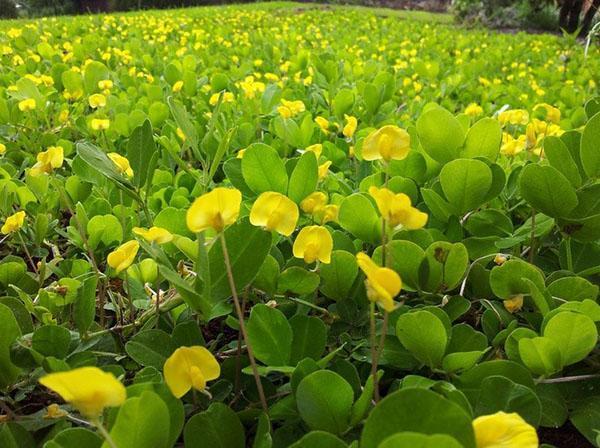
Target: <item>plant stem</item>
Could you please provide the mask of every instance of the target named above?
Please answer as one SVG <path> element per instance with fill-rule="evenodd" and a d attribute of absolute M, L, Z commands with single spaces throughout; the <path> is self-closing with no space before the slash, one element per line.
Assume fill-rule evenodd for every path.
<path fill-rule="evenodd" d="M 377 370 L 379 359 L 384 347 L 386 337 L 389 314 L 385 309 L 384 312 L 382 327 L 382 331 L 375 355 L 375 357 L 372 361 L 372 367 L 371 374 L 373 375 L 374 393 L 374 399 L 376 403 L 380 401 L 379 384 Z"/>
<path fill-rule="evenodd" d="M 15 232 L 17 233 L 19 239 L 27 258 L 34 272 L 37 274 L 38 272 L 37 268 L 28 250 L 24 240 L 20 232 L 20 231 Z"/>
<path fill-rule="evenodd" d="M 566 257 L 567 265 L 567 269 L 571 272 L 573 272 L 573 259 L 572 255 L 571 238 L 567 237 L 565 241 Z"/>
<path fill-rule="evenodd" d="M 108 432 L 99 419 L 96 419 L 92 421 L 92 422 L 98 430 L 98 431 L 102 436 L 103 437 L 110 448 L 118 448 L 116 444 Z"/>
<path fill-rule="evenodd" d="M 589 379 L 593 379 L 600 378 L 600 374 L 589 374 L 585 375 L 581 375 L 562 377 L 558 378 L 544 379 L 539 381 L 538 383 L 546 384 L 570 382 L 581 381 Z"/>
<path fill-rule="evenodd" d="M 535 238 L 535 226 L 536 224 L 535 219 L 536 215 L 536 211 L 532 209 L 531 224 L 531 236 L 529 258 L 529 263 L 533 263 L 534 252 Z"/>
<path fill-rule="evenodd" d="M 251 344 L 248 338 L 245 326 L 243 312 L 238 297 L 235 283 L 233 275 L 226 242 L 223 231 L 219 235 L 221 243 L 227 275 L 235 307 L 239 322 L 240 331 L 242 334 L 246 346 L 249 359 L 252 369 L 256 384 L 262 407 L 265 412 L 268 412 L 268 408 L 264 392 L 258 371 Z"/>
<path fill-rule="evenodd" d="M 377 370 L 376 372 L 377 366 L 376 367 L 377 357 L 376 335 L 375 314 L 375 302 L 370 301 L 370 336 L 371 358 L 371 371 L 370 375 L 373 377 L 374 391 L 375 401 L 377 402 L 379 398 L 378 386 L 376 380 Z"/>

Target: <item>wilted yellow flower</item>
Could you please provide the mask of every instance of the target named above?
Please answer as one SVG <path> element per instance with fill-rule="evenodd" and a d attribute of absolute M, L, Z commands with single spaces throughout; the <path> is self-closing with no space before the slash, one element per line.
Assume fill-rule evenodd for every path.
<path fill-rule="evenodd" d="M 395 296 L 399 294 L 402 286 L 402 282 L 400 276 L 390 268 L 378 266 L 367 254 L 360 252 L 356 256 L 358 265 L 365 274 L 367 278 L 365 284 L 367 292 L 367 296 L 370 301 L 377 303 L 382 306 L 388 313 L 394 309 L 394 304 L 393 300 Z"/>
<path fill-rule="evenodd" d="M 318 160 L 321 155 L 323 149 L 323 145 L 319 143 L 315 144 L 314 144 L 307 147 L 305 149 L 306 152 L 313 152 Z"/>
<path fill-rule="evenodd" d="M 116 166 L 118 171 L 126 176 L 130 178 L 134 175 L 133 171 L 127 158 L 115 152 L 112 152 L 107 154 L 107 155 L 113 162 Z"/>
<path fill-rule="evenodd" d="M 344 115 L 346 122 L 345 126 L 344 126 L 342 131 L 343 135 L 347 138 L 352 138 L 357 128 L 357 121 L 356 117 L 347 115 Z"/>
<path fill-rule="evenodd" d="M 395 228 L 401 225 L 404 228 L 411 230 L 418 229 L 424 227 L 428 219 L 428 215 L 412 206 L 410 198 L 406 194 L 402 193 L 396 194 L 386 188 L 378 188 L 373 186 L 369 188 L 369 194 L 374 198 L 378 208 L 382 217 L 391 228 Z"/>
<path fill-rule="evenodd" d="M 169 231 L 165 229 L 160 227 L 153 226 L 148 229 L 141 228 L 139 227 L 135 227 L 132 229 L 135 234 L 140 236 L 148 242 L 155 242 L 158 244 L 164 244 L 169 242 L 173 240 L 173 235 Z"/>
<path fill-rule="evenodd" d="M 128 268 L 133 262 L 136 256 L 139 249 L 139 244 L 136 240 L 132 240 L 123 244 L 109 254 L 107 258 L 107 262 L 110 267 L 116 270 L 116 273 L 119 274 L 123 270 Z"/>
<path fill-rule="evenodd" d="M 101 108 L 106 106 L 106 98 L 103 94 L 95 93 L 97 94 L 92 94 L 88 99 L 89 104 L 91 108 L 95 109 L 97 108 Z"/>
<path fill-rule="evenodd" d="M 214 356 L 205 347 L 199 346 L 192 346 L 190 347 L 179 347 L 166 361 L 163 368 L 164 377 L 167 385 L 175 397 L 180 398 L 193 388 L 202 392 L 206 387 L 207 381 L 214 380 L 220 376 L 220 366 Z"/>
<path fill-rule="evenodd" d="M 46 411 L 46 412 L 43 417 L 45 419 L 56 419 L 61 418 L 69 414 L 65 411 L 66 410 L 61 409 L 59 405 L 55 403 L 54 403 L 47 406 Z"/>
<path fill-rule="evenodd" d="M 295 229 L 299 216 L 298 206 L 290 199 L 286 196 L 277 192 L 264 192 L 257 198 L 252 207 L 250 213 L 250 221 L 252 225 L 263 227 L 270 231 L 274 230 L 285 236 L 291 235 Z"/>
<path fill-rule="evenodd" d="M 44 173 L 51 173 L 53 170 L 61 167 L 64 159 L 64 149 L 60 146 L 50 146 L 48 149 L 37 154 L 37 161 L 28 173 L 32 176 L 38 176 Z"/>
<path fill-rule="evenodd" d="M 90 125 L 93 131 L 101 131 L 109 129 L 110 125 L 110 120 L 108 119 L 103 119 L 95 118 L 91 120 Z"/>
<path fill-rule="evenodd" d="M 102 90 L 107 90 L 112 89 L 113 85 L 113 84 L 112 80 L 102 80 L 98 82 L 98 88 Z"/>
<path fill-rule="evenodd" d="M 481 115 L 483 111 L 482 107 L 475 103 L 470 103 L 465 109 L 464 113 L 469 116 L 474 117 Z"/>
<path fill-rule="evenodd" d="M 508 123 L 515 125 L 526 125 L 529 120 L 529 115 L 527 111 L 522 109 L 515 109 L 509 110 L 504 111 L 499 114 L 498 119 L 501 125 L 504 125 Z"/>
<path fill-rule="evenodd" d="M 26 215 L 25 211 L 18 211 L 12 215 L 7 218 L 3 225 L 1 229 L 2 234 L 8 234 L 19 230 L 23 226 L 25 217 Z"/>
<path fill-rule="evenodd" d="M 405 130 L 393 125 L 386 125 L 379 129 L 370 133 L 363 142 L 362 149 L 362 153 L 363 159 L 369 161 L 382 159 L 388 162 L 391 160 L 401 160 L 407 157 L 410 150 L 410 135 Z"/>
<path fill-rule="evenodd" d="M 502 136 L 502 142 L 500 152 L 508 157 L 512 157 L 521 152 L 526 148 L 527 143 L 527 139 L 526 135 L 521 135 L 516 139 L 509 134 L 504 132 Z"/>
<path fill-rule="evenodd" d="M 536 105 L 533 109 L 534 111 L 540 109 L 545 109 L 546 113 L 546 120 L 550 121 L 554 123 L 559 123 L 561 118 L 561 113 L 559 109 L 549 104 L 545 103 L 541 103 Z"/>
<path fill-rule="evenodd" d="M 295 116 L 300 113 L 305 111 L 305 107 L 304 103 L 300 100 L 290 101 L 282 99 L 281 104 L 277 109 L 278 113 L 284 118 L 290 118 Z"/>
<path fill-rule="evenodd" d="M 312 214 L 317 210 L 323 208 L 327 203 L 328 199 L 325 193 L 319 191 L 315 191 L 302 200 L 300 204 L 300 207 L 305 213 Z"/>
<path fill-rule="evenodd" d="M 301 229 L 296 238 L 293 245 L 293 253 L 294 257 L 303 259 L 308 264 L 312 263 L 318 260 L 326 264 L 330 263 L 331 259 L 331 254 L 333 247 L 333 240 L 328 230 L 323 226 L 308 226 Z"/>
<path fill-rule="evenodd" d="M 229 103 L 234 101 L 235 99 L 234 94 L 231 92 L 226 91 L 222 92 L 222 103 Z M 209 100 L 209 104 L 214 107 L 218 102 L 221 95 L 221 92 L 217 92 L 212 95 Z"/>
<path fill-rule="evenodd" d="M 25 112 L 31 111 L 36 109 L 36 103 L 35 99 L 31 98 L 30 98 L 23 100 L 18 103 L 18 107 L 20 111 Z"/>
<path fill-rule="evenodd" d="M 332 163 L 331 161 L 328 161 L 318 166 L 318 178 L 321 179 L 322 179 L 327 176 L 327 175 L 329 171 L 329 167 L 330 167 Z"/>
<path fill-rule="evenodd" d="M 96 418 L 100 416 L 104 408 L 120 406 L 126 399 L 126 389 L 115 377 L 112 373 L 105 372 L 96 367 L 82 367 L 70 371 L 53 373 L 44 376 L 38 381 L 43 385 L 58 394 L 88 418 Z"/>
<path fill-rule="evenodd" d="M 475 434 L 477 448 L 538 448 L 538 437 L 535 428 L 527 423 L 518 413 L 505 413 L 501 411 L 494 414 L 477 417 L 473 422 L 473 427 Z"/>
<path fill-rule="evenodd" d="M 523 305 L 524 298 L 522 294 L 518 294 L 516 295 L 503 301 L 504 306 L 505 308 L 508 312 L 513 313 L 520 311 Z"/>
<path fill-rule="evenodd" d="M 323 117 L 322 117 L 319 116 L 314 119 L 315 123 L 319 126 L 322 131 L 322 132 L 327 133 L 329 128 L 329 121 Z"/>
<path fill-rule="evenodd" d="M 197 198 L 188 209 L 186 217 L 187 226 L 192 232 L 197 233 L 209 228 L 211 228 L 218 232 L 222 231 L 225 227 L 235 222 L 239 215 L 242 196 L 240 190 L 221 187 L 219 187 Z"/>
<path fill-rule="evenodd" d="M 179 80 L 173 84 L 172 89 L 173 92 L 176 93 L 180 92 L 183 87 L 184 84 L 182 80 Z"/>

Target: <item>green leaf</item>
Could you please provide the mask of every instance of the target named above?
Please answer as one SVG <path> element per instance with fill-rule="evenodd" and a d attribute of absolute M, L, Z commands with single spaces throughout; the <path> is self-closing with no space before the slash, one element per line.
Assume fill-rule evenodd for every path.
<path fill-rule="evenodd" d="M 531 206 L 534 209 L 552 217 L 559 217 L 566 216 L 577 206 L 578 202 L 576 191 L 567 178 L 558 170 L 550 166 L 542 166 L 535 164 L 529 164 L 522 169 L 519 179 L 519 188 L 522 196 Z"/>
<path fill-rule="evenodd" d="M 421 144 L 428 155 L 439 163 L 446 163 L 458 157 L 461 148 L 465 139 L 465 132 L 459 121 L 448 111 L 441 107 L 437 106 L 429 109 L 421 114 L 416 123 L 416 127 Z"/>
<path fill-rule="evenodd" d="M 342 227 L 356 237 L 366 242 L 375 243 L 380 241 L 381 237 L 381 220 L 372 202 L 364 194 L 356 193 L 344 198 L 340 205 L 339 214 L 339 222 Z"/>
<path fill-rule="evenodd" d="M 562 365 L 567 366 L 583 360 L 595 348 L 598 338 L 598 331 L 592 319 L 585 315 L 568 311 L 558 313 L 551 318 L 543 329 L 543 336 L 551 339 L 558 348 L 561 354 Z"/>
<path fill-rule="evenodd" d="M 252 308 L 247 325 L 247 330 L 249 341 L 251 344 L 256 358 L 268 366 L 285 366 L 289 365 L 291 355 L 293 334 L 292 328 L 283 313 L 277 309 L 261 304 L 257 304 Z"/>
<path fill-rule="evenodd" d="M 280 294 L 290 293 L 302 296 L 303 295 L 307 295 L 313 292 L 318 288 L 320 280 L 319 276 L 315 273 L 298 266 L 293 266 L 281 272 L 278 281 L 277 292 Z"/>
<path fill-rule="evenodd" d="M 199 447 L 204 446 L 214 448 L 245 448 L 245 438 L 244 429 L 237 414 L 226 405 L 220 402 L 212 403 L 207 410 L 194 415 L 187 423 L 184 430 L 184 442 L 186 447 Z"/>
<path fill-rule="evenodd" d="M 305 435 L 299 440 L 292 444 L 289 448 L 347 448 L 348 445 L 336 436 L 328 432 L 322 431 L 311 431 Z"/>
<path fill-rule="evenodd" d="M 466 247 L 461 243 L 451 243 L 443 241 L 438 241 L 430 245 L 425 252 L 426 257 L 422 261 L 419 272 L 420 282 L 424 289 L 431 292 L 448 291 L 457 287 L 463 278 L 468 267 L 469 261 L 469 256 Z"/>
<path fill-rule="evenodd" d="M 595 178 L 600 176 L 600 151 L 598 148 L 598 143 L 600 140 L 600 113 L 596 113 L 587 123 L 584 129 L 581 137 L 580 156 L 583 168 L 588 177 Z"/>
<path fill-rule="evenodd" d="M 288 186 L 288 176 L 283 162 L 274 148 L 262 143 L 256 143 L 249 146 L 246 150 L 242 159 L 242 174 L 247 185 L 257 194 L 268 191 L 273 191 L 286 194 Z"/>
<path fill-rule="evenodd" d="M 431 368 L 437 367 L 441 366 L 442 359 L 445 352 L 448 341 L 448 337 L 443 323 L 437 316 L 428 311 L 416 311 L 402 314 L 398 319 L 396 325 L 396 334 L 401 342 L 411 353 L 414 357 Z"/>
<path fill-rule="evenodd" d="M 97 215 L 91 218 L 87 223 L 88 243 L 92 249 L 96 249 L 101 242 L 106 247 L 108 247 L 115 243 L 121 243 L 123 238 L 123 228 L 118 218 L 110 213 L 106 215 Z"/>
<path fill-rule="evenodd" d="M 155 329 L 150 329 L 141 331 L 132 337 L 125 345 L 125 350 L 131 358 L 143 366 L 149 366 L 154 367 L 158 370 L 162 371 L 163 366 L 168 357 L 172 354 L 175 348 L 170 335 L 161 330 Z"/>
<path fill-rule="evenodd" d="M 321 370 L 310 374 L 301 381 L 296 391 L 296 403 L 301 417 L 312 430 L 322 430 L 337 434 L 343 433 L 348 427 L 351 414 L 354 394 L 351 385 L 337 373 L 326 370 Z"/>
<path fill-rule="evenodd" d="M 307 196 L 315 190 L 318 182 L 318 163 L 314 153 L 312 152 L 305 152 L 298 160 L 289 180 L 288 197 L 298 204 Z"/>
<path fill-rule="evenodd" d="M 133 184 L 139 188 L 145 185 L 147 181 L 151 182 L 158 155 L 157 148 L 154 142 L 152 126 L 149 120 L 145 120 L 143 124 L 133 130 L 127 144 L 127 158 L 134 173 Z"/>
<path fill-rule="evenodd" d="M 291 349 L 291 364 L 296 365 L 301 359 L 310 358 L 316 360 L 320 359 L 322 354 L 325 349 L 327 340 L 327 332 L 328 328 L 322 320 L 314 316 L 296 315 L 289 320 L 293 334 Z"/>
<path fill-rule="evenodd" d="M 77 291 L 77 297 L 73 307 L 73 319 L 80 333 L 85 333 L 94 321 L 96 310 L 96 290 L 98 277 L 94 275 L 84 280 Z"/>
<path fill-rule="evenodd" d="M 576 188 L 580 187 L 582 180 L 579 169 L 565 143 L 558 137 L 549 136 L 544 138 L 543 143 L 544 149 L 544 153 L 550 164 L 552 166 L 562 173 L 571 183 Z"/>
<path fill-rule="evenodd" d="M 320 290 L 325 296 L 334 300 L 342 300 L 347 298 L 358 273 L 358 266 L 355 256 L 348 252 L 341 250 L 334 250 L 331 255 L 331 262 L 328 264 L 322 264 L 320 268 L 321 283 Z"/>
<path fill-rule="evenodd" d="M 417 289 L 419 284 L 418 275 L 420 265 L 425 256 L 425 251 L 418 245 L 413 242 L 406 240 L 392 240 L 387 243 L 386 250 L 386 264 L 400 275 L 403 283 L 403 290 L 407 286 L 412 289 Z M 381 245 L 374 250 L 372 259 L 381 265 L 382 250 Z M 323 267 L 320 272 L 323 273 Z"/>
<path fill-rule="evenodd" d="M 75 428 L 68 428 L 63 430 L 58 433 L 50 440 L 45 443 L 43 447 L 46 448 L 100 448 L 104 440 L 99 435 L 92 431 L 84 428 Z"/>
<path fill-rule="evenodd" d="M 450 436 L 441 434 L 426 435 L 413 432 L 403 432 L 401 433 L 395 434 L 385 439 L 378 447 L 379 448 L 452 448 L 462 448 L 463 446 L 454 438 Z"/>
<path fill-rule="evenodd" d="M 523 338 L 518 341 L 519 358 L 531 372 L 537 375 L 549 376 L 561 370 L 562 366 L 561 353 L 559 349 L 552 339 L 547 337 L 535 337 L 533 338 Z"/>
<path fill-rule="evenodd" d="M 501 145 L 502 135 L 502 131 L 498 121 L 491 118 L 482 118 L 473 125 L 467 133 L 463 150 L 461 152 L 460 156 L 466 158 L 485 157 L 493 162 L 497 159 Z"/>
<path fill-rule="evenodd" d="M 479 160 L 463 159 L 457 159 L 445 164 L 440 173 L 440 181 L 442 189 L 449 202 L 459 213 L 463 214 L 480 206 L 485 202 L 486 195 L 492 184 L 492 173 L 487 164 Z"/>
<path fill-rule="evenodd" d="M 360 444 L 361 448 L 378 448 L 382 442 L 392 435 L 408 431 L 424 434 L 445 434 L 456 439 L 465 448 L 475 448 L 475 440 L 470 416 L 457 404 L 432 391 L 418 388 L 409 388 L 394 392 L 384 398 L 371 412 L 365 423 L 361 437 Z"/>
<path fill-rule="evenodd" d="M 530 285 L 523 279 L 528 279 L 540 290 L 544 290 L 544 274 L 535 266 L 517 258 L 511 258 L 500 266 L 494 267 L 491 271 L 489 280 L 490 286 L 495 295 L 502 299 L 507 299 L 516 294 L 530 294 Z"/>
<path fill-rule="evenodd" d="M 0 389 L 3 389 L 11 385 L 16 380 L 21 370 L 15 366 L 10 359 L 10 347 L 17 338 L 21 336 L 21 332 L 18 324 L 10 308 L 0 303 L 0 321 L 3 325 L 0 325 Z"/>
<path fill-rule="evenodd" d="M 469 352 L 457 352 L 451 353 L 445 356 L 442 364 L 443 370 L 449 373 L 452 373 L 463 370 L 466 370 L 474 366 L 481 358 L 486 351 L 471 351 Z"/>
<path fill-rule="evenodd" d="M 71 333 L 64 327 L 56 325 L 46 325 L 38 328 L 33 334 L 31 342 L 32 342 L 32 349 L 40 353 L 45 356 L 51 356 L 60 359 L 64 359 L 69 352 L 71 340 Z"/>

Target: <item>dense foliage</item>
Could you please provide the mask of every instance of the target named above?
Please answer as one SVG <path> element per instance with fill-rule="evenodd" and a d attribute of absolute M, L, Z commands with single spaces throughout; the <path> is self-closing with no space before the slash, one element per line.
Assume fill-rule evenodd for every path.
<path fill-rule="evenodd" d="M 600 52 L 554 36 L 505 35 L 350 8 L 325 9 L 273 4 L 0 23 L 0 447 L 247 447 L 446 447 L 537 446 L 544 429 L 573 425 L 589 443 L 599 446 L 600 385 L 598 343 L 600 258 L 600 136 Z"/>

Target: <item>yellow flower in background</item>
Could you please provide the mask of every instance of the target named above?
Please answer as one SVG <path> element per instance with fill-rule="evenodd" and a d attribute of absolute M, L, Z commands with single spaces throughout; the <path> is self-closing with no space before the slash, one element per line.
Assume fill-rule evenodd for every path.
<path fill-rule="evenodd" d="M 538 437 L 535 428 L 527 423 L 518 413 L 505 413 L 500 411 L 494 414 L 477 417 L 473 422 L 473 427 L 475 434 L 477 448 L 538 448 Z"/>
<path fill-rule="evenodd" d="M 549 104 L 545 103 L 541 103 L 536 105 L 533 109 L 534 111 L 540 109 L 544 109 L 546 112 L 546 120 L 547 120 L 553 123 L 559 123 L 561 118 L 561 113 L 559 109 Z"/>
<path fill-rule="evenodd" d="M 277 109 L 278 113 L 284 118 L 292 118 L 300 113 L 305 111 L 305 107 L 304 103 L 300 100 L 290 101 L 282 99 L 281 104 Z"/>
<path fill-rule="evenodd" d="M 326 177 L 329 171 L 329 167 L 330 167 L 332 163 L 331 161 L 328 161 L 318 166 L 318 179 L 322 179 Z"/>
<path fill-rule="evenodd" d="M 323 147 L 323 145 L 319 143 L 308 146 L 308 147 L 305 148 L 305 152 L 313 152 L 318 160 L 322 153 Z"/>
<path fill-rule="evenodd" d="M 126 269 L 132 264 L 136 256 L 139 249 L 139 244 L 137 240 L 132 240 L 123 244 L 113 251 L 108 254 L 107 261 L 108 265 L 112 268 L 115 269 L 117 274 Z"/>
<path fill-rule="evenodd" d="M 245 153 L 246 149 L 240 149 L 236 154 L 236 158 L 238 159 L 242 159 Z"/>
<path fill-rule="evenodd" d="M 135 227 L 132 229 L 135 234 L 141 236 L 145 240 L 150 243 L 155 242 L 158 244 L 164 244 L 169 242 L 173 240 L 173 235 L 169 231 L 165 229 L 160 227 L 153 226 L 148 229 L 141 228 L 139 227 Z"/>
<path fill-rule="evenodd" d="M 395 228 L 401 225 L 403 228 L 411 230 L 423 228 L 428 221 L 428 215 L 412 206 L 410 198 L 406 194 L 402 193 L 397 194 L 386 188 L 378 188 L 374 186 L 369 188 L 369 193 L 374 199 L 382 217 L 391 228 Z"/>
<path fill-rule="evenodd" d="M 59 405 L 55 403 L 48 405 L 46 409 L 46 412 L 43 417 L 45 419 L 58 419 L 67 416 L 68 414 L 65 410 L 61 409 Z"/>
<path fill-rule="evenodd" d="M 106 106 L 106 97 L 102 94 L 101 94 L 95 93 L 97 94 L 93 94 L 88 98 L 88 102 L 91 108 L 95 109 L 97 108 L 101 108 Z"/>
<path fill-rule="evenodd" d="M 357 128 L 357 121 L 356 117 L 347 115 L 344 115 L 346 122 L 345 126 L 344 126 L 342 131 L 343 135 L 347 138 L 352 138 Z"/>
<path fill-rule="evenodd" d="M 178 80 L 180 81 L 175 82 L 172 87 L 172 92 L 177 93 L 181 91 L 183 87 L 184 84 L 182 80 Z"/>
<path fill-rule="evenodd" d="M 386 125 L 379 129 L 370 133 L 363 142 L 362 147 L 362 156 L 364 160 L 370 161 L 384 159 L 387 163 L 391 160 L 401 160 L 407 157 L 410 150 L 410 135 L 405 130 L 393 125 Z"/>
<path fill-rule="evenodd" d="M 188 228 L 195 233 L 211 228 L 220 233 L 227 226 L 234 223 L 237 219 L 240 211 L 242 196 L 240 190 L 222 187 L 218 187 L 196 199 L 187 211 L 186 220 Z"/>
<path fill-rule="evenodd" d="M 323 208 L 327 203 L 328 199 L 325 193 L 319 191 L 315 191 L 302 200 L 300 204 L 300 207 L 305 213 L 312 214 L 319 209 Z"/>
<path fill-rule="evenodd" d="M 315 225 L 305 227 L 301 229 L 296 238 L 293 245 L 293 253 L 294 257 L 304 259 L 305 263 L 310 264 L 318 260 L 326 264 L 330 263 L 331 259 L 331 254 L 333 247 L 333 240 L 327 228 Z"/>
<path fill-rule="evenodd" d="M 96 367 L 83 367 L 64 372 L 51 373 L 40 378 L 39 383 L 55 392 L 77 409 L 85 416 L 93 419 L 98 418 L 106 407 L 118 407 L 126 400 L 126 390 L 122 383 L 111 373 L 105 372 Z"/>
<path fill-rule="evenodd" d="M 252 225 L 265 228 L 270 231 L 276 231 L 285 236 L 291 235 L 295 229 L 299 216 L 299 211 L 297 205 L 293 201 L 283 194 L 276 192 L 264 192 L 257 198 L 252 207 L 250 213 L 250 221 Z"/>
<path fill-rule="evenodd" d="M 318 125 L 322 132 L 327 133 L 328 133 L 329 129 L 329 121 L 323 117 L 317 116 L 314 120 L 317 125 Z"/>
<path fill-rule="evenodd" d="M 109 90 L 113 88 L 113 84 L 112 80 L 107 80 L 109 79 L 105 80 L 100 80 L 97 85 L 100 90 Z"/>
<path fill-rule="evenodd" d="M 129 161 L 126 157 L 114 152 L 112 152 L 107 154 L 107 155 L 112 161 L 116 166 L 118 171 L 126 176 L 130 178 L 134 175 L 132 168 L 131 169 Z"/>
<path fill-rule="evenodd" d="M 35 99 L 30 98 L 21 101 L 18 103 L 18 107 L 20 111 L 25 112 L 35 110 L 37 105 Z"/>
<path fill-rule="evenodd" d="M 45 151 L 38 153 L 36 162 L 28 173 L 32 176 L 38 176 L 45 173 L 51 173 L 53 170 L 61 167 L 64 159 L 64 149 L 60 146 L 51 146 Z"/>
<path fill-rule="evenodd" d="M 226 91 L 222 92 L 219 92 L 215 93 L 211 96 L 209 100 L 209 104 L 214 107 L 218 102 L 222 94 L 222 103 L 229 103 L 234 102 L 235 98 L 233 93 L 231 92 Z"/>
<path fill-rule="evenodd" d="M 110 120 L 108 119 L 103 119 L 95 118 L 91 120 L 90 125 L 93 131 L 101 131 L 109 129 L 110 125 Z"/>
<path fill-rule="evenodd" d="M 521 135 L 516 139 L 509 134 L 504 132 L 502 136 L 502 142 L 500 152 L 508 157 L 512 157 L 521 152 L 526 148 L 527 144 L 527 135 Z"/>
<path fill-rule="evenodd" d="M 367 277 L 365 284 L 367 292 L 367 296 L 370 301 L 377 303 L 385 310 L 390 313 L 394 308 L 394 297 L 398 295 L 402 286 L 402 282 L 400 276 L 390 268 L 378 266 L 367 254 L 360 252 L 356 256 L 358 265 Z"/>
<path fill-rule="evenodd" d="M 476 103 L 470 103 L 465 109 L 464 113 L 469 116 L 471 117 L 475 117 L 481 115 L 483 112 L 483 108 Z"/>
<path fill-rule="evenodd" d="M 328 222 L 335 222 L 338 220 L 339 210 L 339 206 L 332 204 L 330 204 L 315 210 L 314 215 L 315 219 L 322 225 Z"/>
<path fill-rule="evenodd" d="M 186 137 L 182 129 L 178 127 L 176 130 L 176 134 L 177 136 L 181 141 L 185 141 L 186 139 Z"/>
<path fill-rule="evenodd" d="M 7 218 L 0 230 L 1 230 L 2 234 L 8 234 L 17 231 L 23 226 L 26 214 L 25 211 L 18 211 Z"/>
<path fill-rule="evenodd" d="M 520 311 L 522 308 L 524 300 L 524 298 L 522 294 L 518 294 L 516 295 L 503 301 L 503 304 L 505 308 L 508 312 L 513 313 Z"/>
<path fill-rule="evenodd" d="M 2 143 L 0 143 L 0 155 L 4 155 L 6 152 L 6 145 Z"/>
<path fill-rule="evenodd" d="M 529 115 L 527 111 L 522 109 L 514 109 L 512 110 L 508 110 L 504 111 L 499 114 L 498 119 L 501 125 L 509 124 L 518 125 L 526 125 L 529 121 Z"/>
<path fill-rule="evenodd" d="M 165 382 L 175 397 L 180 398 L 193 388 L 199 391 L 203 391 L 206 387 L 206 383 L 219 377 L 220 375 L 220 366 L 214 356 L 205 347 L 199 346 L 193 346 L 189 347 L 179 347 L 166 361 L 163 368 Z"/>

